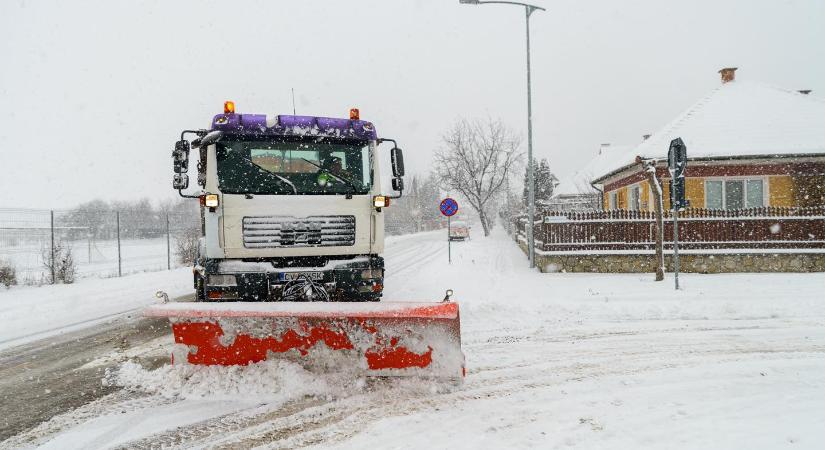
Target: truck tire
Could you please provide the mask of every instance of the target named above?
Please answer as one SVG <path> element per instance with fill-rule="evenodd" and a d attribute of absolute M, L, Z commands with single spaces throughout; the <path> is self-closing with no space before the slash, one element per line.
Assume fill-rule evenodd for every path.
<path fill-rule="evenodd" d="M 196 276 L 195 285 L 195 300 L 198 302 L 206 302 L 205 285 L 203 278 L 199 276 Z"/>

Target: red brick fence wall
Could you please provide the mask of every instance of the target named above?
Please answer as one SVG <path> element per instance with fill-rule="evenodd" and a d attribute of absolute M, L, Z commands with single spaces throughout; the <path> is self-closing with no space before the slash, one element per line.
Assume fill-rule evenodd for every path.
<path fill-rule="evenodd" d="M 805 208 L 784 208 L 770 207 L 735 210 L 688 209 L 679 213 L 679 234 L 680 248 L 691 249 L 825 249 L 825 206 Z M 653 212 L 641 211 L 615 210 L 611 211 L 576 212 L 541 211 L 536 214 L 534 229 L 537 250 L 544 252 L 557 252 L 591 250 L 652 250 L 655 243 L 655 220 Z M 671 248 L 673 232 L 672 218 L 669 211 L 665 217 L 665 248 Z M 516 218 L 517 239 L 524 237 L 526 218 Z"/>

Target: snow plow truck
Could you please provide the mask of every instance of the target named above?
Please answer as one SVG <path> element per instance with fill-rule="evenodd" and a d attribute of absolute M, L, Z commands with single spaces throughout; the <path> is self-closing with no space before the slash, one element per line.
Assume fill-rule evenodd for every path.
<path fill-rule="evenodd" d="M 404 155 L 393 139 L 379 138 L 373 123 L 360 119 L 358 109 L 350 110 L 349 118 L 236 113 L 234 103 L 227 101 L 222 114 L 215 115 L 209 129 L 184 130 L 173 151 L 173 187 L 182 196 L 200 201 L 201 236 L 193 269 L 195 302 L 165 302 L 148 308 L 144 315 L 170 318 L 175 344 L 171 361 L 209 365 L 244 365 L 277 358 L 295 359 L 309 366 L 329 367 L 331 359 L 369 375 L 461 378 L 464 374 L 464 359 L 460 346 L 459 307 L 449 296 L 429 302 L 382 301 L 384 282 L 384 210 L 403 193 Z M 393 195 L 387 195 L 381 188 L 380 146 L 392 142 L 390 153 Z M 190 153 L 195 153 L 198 193 L 188 194 Z"/>

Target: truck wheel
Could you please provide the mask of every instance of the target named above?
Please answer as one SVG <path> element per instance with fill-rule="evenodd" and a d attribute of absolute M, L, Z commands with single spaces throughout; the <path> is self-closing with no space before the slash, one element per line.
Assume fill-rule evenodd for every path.
<path fill-rule="evenodd" d="M 198 276 L 196 279 L 195 291 L 196 297 L 196 301 L 201 302 L 205 302 L 206 300 L 204 281 L 202 277 Z"/>

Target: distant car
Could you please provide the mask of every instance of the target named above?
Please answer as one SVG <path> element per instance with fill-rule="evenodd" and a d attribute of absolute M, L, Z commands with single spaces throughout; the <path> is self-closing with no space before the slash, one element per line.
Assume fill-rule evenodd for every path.
<path fill-rule="evenodd" d="M 455 221 L 451 223 L 449 233 L 449 240 L 464 240 L 470 238 L 469 229 L 470 229 L 466 222 L 462 221 Z"/>

